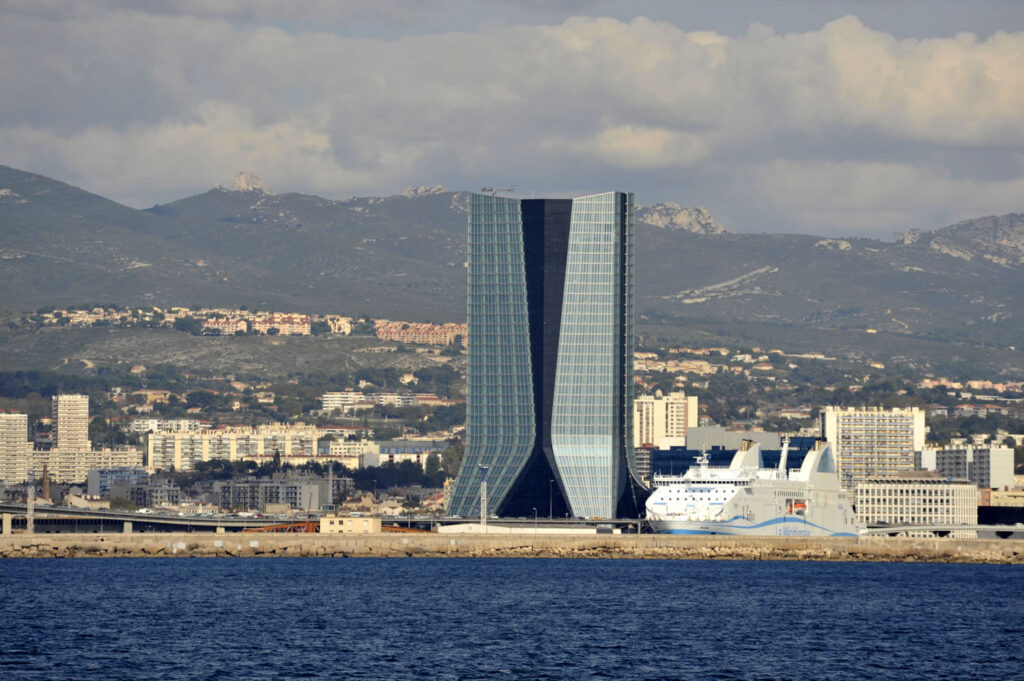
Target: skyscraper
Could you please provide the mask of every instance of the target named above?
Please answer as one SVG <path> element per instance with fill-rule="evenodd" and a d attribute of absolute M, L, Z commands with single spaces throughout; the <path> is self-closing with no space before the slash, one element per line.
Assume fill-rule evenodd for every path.
<path fill-rule="evenodd" d="M 450 513 L 470 517 L 479 513 L 480 467 L 488 466 L 488 510 L 500 516 L 636 517 L 644 504 L 632 453 L 633 259 L 634 206 L 632 194 L 614 192 L 573 199 L 519 199 L 474 194 L 469 201 L 467 448 L 453 494 Z"/>
<path fill-rule="evenodd" d="M 90 450 L 88 412 L 88 396 L 79 394 L 59 394 L 52 397 L 53 448 L 65 451 L 86 451 Z"/>

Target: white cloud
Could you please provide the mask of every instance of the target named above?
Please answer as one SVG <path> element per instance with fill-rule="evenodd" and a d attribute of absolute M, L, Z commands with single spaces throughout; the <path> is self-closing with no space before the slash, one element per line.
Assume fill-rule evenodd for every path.
<path fill-rule="evenodd" d="M 393 192 L 404 186 L 440 183 L 457 187 L 504 181 L 538 189 L 612 186 L 636 190 L 645 204 L 664 199 L 703 205 L 730 218 L 729 228 L 886 233 L 962 214 L 965 205 L 984 213 L 1014 210 L 1024 169 L 1024 34 L 960 35 L 942 39 L 897 39 L 848 16 L 809 32 L 784 34 L 757 24 L 738 37 L 683 29 L 665 21 L 575 17 L 555 25 L 490 26 L 475 31 L 360 40 L 308 27 L 319 11 L 330 21 L 402 21 L 420 11 L 416 3 L 393 2 L 368 11 L 364 3 L 329 3 L 314 11 L 276 2 L 197 4 L 184 0 L 145 12 L 132 3 L 113 1 L 66 13 L 46 4 L 0 8 L 0 161 L 55 176 L 138 206 L 164 201 L 226 181 L 241 168 L 258 173 L 272 190 L 291 189 L 334 195 Z M 998 174 L 961 161 L 980 153 L 998 155 Z M 763 201 L 772 206 L 766 225 Z"/>

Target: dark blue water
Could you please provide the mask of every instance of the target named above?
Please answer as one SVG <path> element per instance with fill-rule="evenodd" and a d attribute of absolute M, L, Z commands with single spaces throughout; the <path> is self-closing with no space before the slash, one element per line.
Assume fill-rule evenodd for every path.
<path fill-rule="evenodd" d="M 97 559 L 93 560 L 0 560 L 0 680 L 45 679 L 979 679 L 1024 679 L 1024 568 L 1017 566 L 753 562 L 411 559 Z"/>

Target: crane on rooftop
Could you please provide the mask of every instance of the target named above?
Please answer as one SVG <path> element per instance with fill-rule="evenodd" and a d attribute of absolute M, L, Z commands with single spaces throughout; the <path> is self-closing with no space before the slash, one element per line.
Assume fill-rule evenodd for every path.
<path fill-rule="evenodd" d="M 515 191 L 516 187 L 515 185 L 508 188 L 484 187 L 480 191 L 486 193 L 491 193 L 492 196 L 496 196 L 497 193 L 511 193 Z"/>

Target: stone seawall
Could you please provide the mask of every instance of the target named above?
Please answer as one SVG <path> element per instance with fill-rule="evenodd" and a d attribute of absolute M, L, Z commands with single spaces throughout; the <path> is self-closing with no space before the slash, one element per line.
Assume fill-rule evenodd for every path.
<path fill-rule="evenodd" d="M 710 537 L 660 535 L 610 535 L 546 536 L 527 533 L 501 536 L 417 534 L 320 535 L 282 534 L 173 534 L 20 534 L 0 536 L 0 558 L 79 557 L 389 557 L 683 559 L 863 561 L 1024 564 L 1024 540 L 882 538 Z"/>

